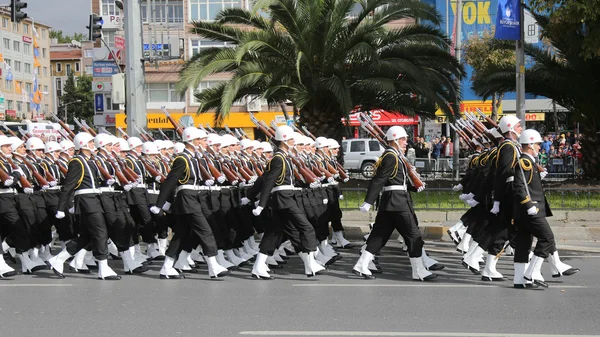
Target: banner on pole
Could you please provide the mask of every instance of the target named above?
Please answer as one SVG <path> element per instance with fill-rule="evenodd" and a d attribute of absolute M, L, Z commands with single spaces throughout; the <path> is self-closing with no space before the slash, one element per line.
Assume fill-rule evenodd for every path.
<path fill-rule="evenodd" d="M 520 5 L 521 5 L 520 0 L 498 0 L 498 6 L 496 20 L 495 39 L 512 40 L 520 40 L 520 12 L 521 14 Z"/>

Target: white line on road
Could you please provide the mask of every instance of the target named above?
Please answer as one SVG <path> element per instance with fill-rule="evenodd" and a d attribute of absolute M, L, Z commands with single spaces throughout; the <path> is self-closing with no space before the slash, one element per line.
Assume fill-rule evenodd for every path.
<path fill-rule="evenodd" d="M 508 285 L 492 285 L 470 284 L 397 284 L 386 284 L 364 283 L 345 284 L 343 283 L 339 284 L 335 283 L 308 283 L 306 284 L 291 284 L 295 287 L 405 287 L 412 288 L 410 287 L 429 288 L 512 288 Z M 552 286 L 548 289 L 586 289 L 589 287 L 583 286 Z"/>
<path fill-rule="evenodd" d="M 0 287 L 69 287 L 73 285 L 71 284 L 1 284 L 0 282 Z"/>
<path fill-rule="evenodd" d="M 507 333 L 479 333 L 457 332 L 385 332 L 363 331 L 241 331 L 239 335 L 270 336 L 414 336 L 425 337 L 429 336 L 434 337 L 549 337 L 566 336 L 589 337 L 599 337 L 600 335 L 576 335 L 554 334 L 529 334 Z"/>

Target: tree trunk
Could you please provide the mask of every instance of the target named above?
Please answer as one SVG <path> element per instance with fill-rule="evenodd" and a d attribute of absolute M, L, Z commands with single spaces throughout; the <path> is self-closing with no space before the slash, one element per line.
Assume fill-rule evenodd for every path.
<path fill-rule="evenodd" d="M 504 93 L 493 93 L 492 96 L 492 112 L 490 118 L 495 122 L 497 122 L 498 118 L 498 110 L 502 103 L 503 97 L 504 97 Z"/>
<path fill-rule="evenodd" d="M 559 132 L 559 123 L 557 113 L 556 103 L 554 100 L 552 103 L 553 107 L 553 111 L 554 127 L 554 131 L 558 136 Z"/>
<path fill-rule="evenodd" d="M 316 137 L 321 137 L 332 138 L 336 140 L 341 144 L 342 139 L 344 135 L 344 126 L 341 121 L 341 114 L 334 111 L 327 110 L 325 111 L 314 109 L 302 109 L 300 112 L 300 121 L 301 125 L 306 126 L 311 133 Z M 340 145 L 338 160 L 343 164 L 343 150 Z"/>

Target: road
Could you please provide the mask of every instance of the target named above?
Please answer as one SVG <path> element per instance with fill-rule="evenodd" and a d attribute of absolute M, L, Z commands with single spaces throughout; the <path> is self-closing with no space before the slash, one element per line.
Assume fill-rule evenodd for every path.
<path fill-rule="evenodd" d="M 0 336 L 84 336 L 95 337 L 118 336 L 535 336 L 600 335 L 600 304 L 598 297 L 600 286 L 600 253 L 563 251 L 563 261 L 581 268 L 581 272 L 571 277 L 551 278 L 546 263 L 542 269 L 551 288 L 543 290 L 520 290 L 512 288 L 512 262 L 510 257 L 501 258 L 498 269 L 511 280 L 492 284 L 483 282 L 460 265 L 460 257 L 449 243 L 427 243 L 430 255 L 446 265 L 435 281 L 426 283 L 411 280 L 408 259 L 393 242 L 384 249 L 380 257 L 381 265 L 385 272 L 373 280 L 363 280 L 349 273 L 358 256 L 358 248 L 344 251 L 342 260 L 338 261 L 327 274 L 311 278 L 305 278 L 299 257 L 292 256 L 285 268 L 274 273 L 276 280 L 262 281 L 250 279 L 250 266 L 236 272 L 230 277 L 214 280 L 208 278 L 205 265 L 200 266 L 202 272 L 182 280 L 162 280 L 158 278 L 159 264 L 152 265 L 148 275 L 136 276 L 125 275 L 121 281 L 98 281 L 95 274 L 86 275 L 68 274 L 66 279 L 57 279 L 49 269 L 32 275 L 18 275 L 11 279 L 0 280 Z M 110 260 L 110 264 L 119 271 L 121 262 Z"/>

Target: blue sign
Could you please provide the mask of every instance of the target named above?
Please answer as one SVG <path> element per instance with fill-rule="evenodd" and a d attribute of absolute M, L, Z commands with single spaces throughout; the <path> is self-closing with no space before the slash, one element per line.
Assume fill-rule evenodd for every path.
<path fill-rule="evenodd" d="M 95 94 L 95 111 L 98 112 L 104 112 L 104 95 L 102 94 Z"/>
<path fill-rule="evenodd" d="M 149 51 L 151 47 L 153 51 L 154 50 L 167 50 L 169 49 L 168 44 L 151 44 L 153 45 L 147 44 L 143 44 L 143 50 L 145 51 Z"/>
<path fill-rule="evenodd" d="M 496 25 L 495 38 L 506 40 L 520 40 L 520 32 L 521 28 L 520 21 L 520 0 L 498 0 L 498 5 L 496 21 Z"/>
<path fill-rule="evenodd" d="M 119 67 L 112 61 L 94 61 L 93 64 L 93 76 L 96 77 L 112 77 L 112 75 L 120 73 L 119 72 Z"/>

